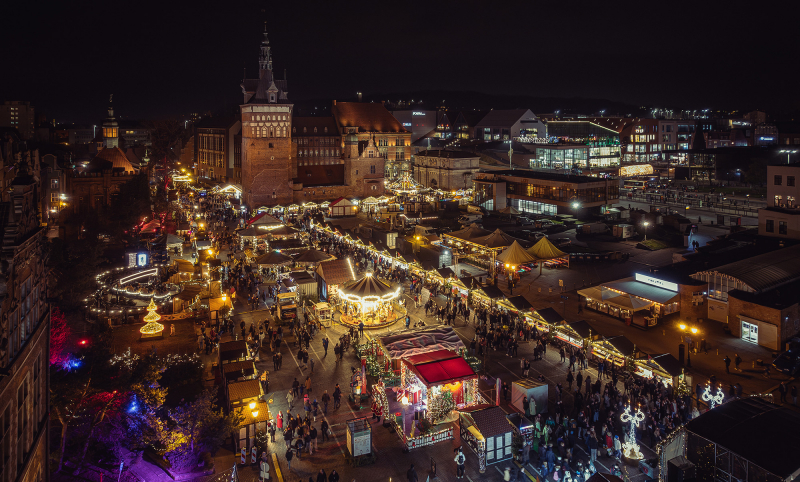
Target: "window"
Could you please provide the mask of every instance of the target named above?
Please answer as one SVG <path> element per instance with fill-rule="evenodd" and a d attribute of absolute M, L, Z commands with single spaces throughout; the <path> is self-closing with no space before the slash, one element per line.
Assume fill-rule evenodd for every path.
<path fill-rule="evenodd" d="M 796 186 L 795 185 L 795 176 L 787 176 L 787 186 L 792 187 Z"/>
<path fill-rule="evenodd" d="M 774 178 L 774 185 L 778 186 L 782 185 L 782 176 L 780 175 L 775 175 Z"/>
<path fill-rule="evenodd" d="M 6 407 L 0 420 L 0 476 L 3 476 L 3 470 L 8 464 L 10 456 L 10 446 L 11 404 L 6 406 Z"/>
<path fill-rule="evenodd" d="M 58 189 L 59 185 L 59 180 L 57 179 L 51 179 L 51 189 Z M 792 180 L 794 179 L 792 176 Z"/>
<path fill-rule="evenodd" d="M 269 144 L 269 148 L 273 148 L 274 147 L 273 143 L 269 143 L 268 146 Z"/>
<path fill-rule="evenodd" d="M 358 169 L 357 171 L 356 169 L 355 174 L 358 175 L 359 173 Z"/>
<path fill-rule="evenodd" d="M 766 232 L 770 233 L 774 233 L 774 220 L 768 219 L 767 218 L 765 228 Z"/>
<path fill-rule="evenodd" d="M 375 172 L 375 167 L 376 166 L 372 165 L 370 167 L 370 174 L 375 174 L 376 170 Z"/>
<path fill-rule="evenodd" d="M 779 234 L 783 235 L 787 235 L 788 233 L 788 227 L 786 222 L 784 221 L 780 221 L 779 224 Z"/>

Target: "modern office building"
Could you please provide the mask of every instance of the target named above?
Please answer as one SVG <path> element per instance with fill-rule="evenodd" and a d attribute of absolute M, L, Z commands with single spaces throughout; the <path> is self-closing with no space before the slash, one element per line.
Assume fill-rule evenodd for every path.
<path fill-rule="evenodd" d="M 619 200 L 619 182 L 615 179 L 605 178 L 601 179 L 587 176 L 561 174 L 550 172 L 527 170 L 494 170 L 477 172 L 474 182 L 474 203 L 489 210 L 498 210 L 511 206 L 521 211 L 540 214 L 570 213 L 580 216 L 586 213 L 602 214 Z"/>
<path fill-rule="evenodd" d="M 234 171 L 235 163 L 234 159 L 236 143 L 235 136 L 241 132 L 241 122 L 237 117 L 207 117 L 195 124 L 195 133 L 193 145 L 194 153 L 194 159 L 196 160 L 195 175 L 200 178 L 208 178 L 222 182 L 226 181 L 238 184 Z"/>

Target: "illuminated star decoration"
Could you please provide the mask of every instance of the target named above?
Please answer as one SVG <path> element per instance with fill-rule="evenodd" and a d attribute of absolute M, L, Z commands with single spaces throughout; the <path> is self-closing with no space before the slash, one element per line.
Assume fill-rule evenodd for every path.
<path fill-rule="evenodd" d="M 645 416 L 642 411 L 638 408 L 634 414 L 631 414 L 630 404 L 620 416 L 621 421 L 624 423 L 630 422 L 630 432 L 627 438 L 623 444 L 623 452 L 625 456 L 631 459 L 642 459 L 643 455 L 641 454 L 639 445 L 636 443 L 635 430 L 638 426 L 638 424 L 644 420 Z"/>
<path fill-rule="evenodd" d="M 717 405 L 721 404 L 724 400 L 724 394 L 722 388 L 718 387 L 716 395 L 712 395 L 711 390 L 710 384 L 708 384 L 705 390 L 702 395 L 702 400 L 708 402 L 711 410 Z"/>

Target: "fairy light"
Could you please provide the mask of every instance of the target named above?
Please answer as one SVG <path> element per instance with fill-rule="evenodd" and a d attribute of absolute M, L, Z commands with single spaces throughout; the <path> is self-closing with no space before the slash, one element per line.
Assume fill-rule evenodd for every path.
<path fill-rule="evenodd" d="M 161 319 L 161 316 L 156 313 L 157 307 L 153 299 L 152 298 L 147 308 L 149 313 L 144 317 L 145 325 L 140 329 L 140 333 L 149 335 L 161 333 L 164 329 L 164 325 L 157 322 Z"/>

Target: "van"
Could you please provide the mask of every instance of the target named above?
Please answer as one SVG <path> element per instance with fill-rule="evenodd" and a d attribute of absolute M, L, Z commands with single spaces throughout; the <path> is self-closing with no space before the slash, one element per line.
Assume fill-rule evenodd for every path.
<path fill-rule="evenodd" d="M 434 228 L 430 226 L 420 225 L 416 225 L 414 228 L 414 236 L 431 236 L 436 235 Z"/>
<path fill-rule="evenodd" d="M 479 206 L 469 205 L 467 207 L 467 212 L 471 214 L 478 214 L 482 215 L 483 213 L 482 209 Z"/>

